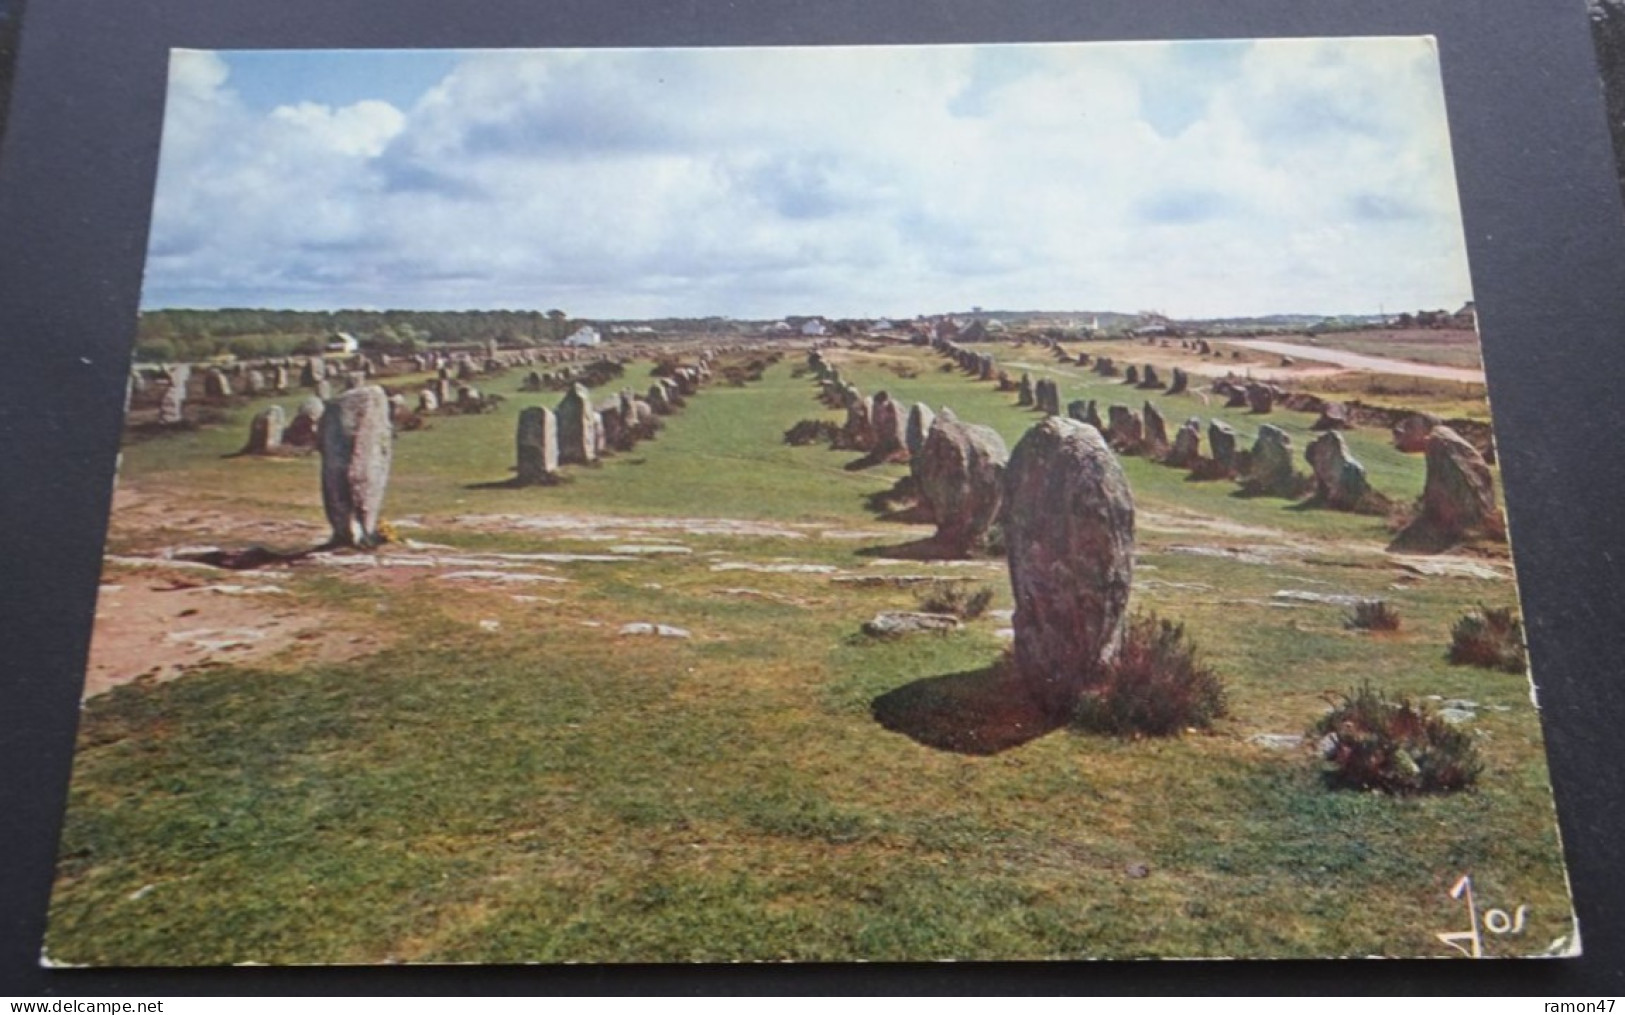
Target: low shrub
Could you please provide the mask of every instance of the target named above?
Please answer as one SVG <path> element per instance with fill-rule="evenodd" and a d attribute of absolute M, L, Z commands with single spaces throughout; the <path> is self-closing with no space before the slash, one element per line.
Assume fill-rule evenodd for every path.
<path fill-rule="evenodd" d="M 1387 600 L 1373 599 L 1356 602 L 1352 613 L 1345 622 L 1345 626 L 1351 629 L 1381 631 L 1394 631 L 1400 629 L 1401 623 L 1398 611 Z"/>
<path fill-rule="evenodd" d="M 822 420 L 803 419 L 786 431 L 782 438 L 784 443 L 793 446 L 804 446 L 818 444 L 833 446 L 840 437 L 841 431 L 840 425 L 832 421 Z"/>
<path fill-rule="evenodd" d="M 994 593 L 993 587 L 984 584 L 970 585 L 969 583 L 939 580 L 921 589 L 916 595 L 921 612 L 948 614 L 964 620 L 975 619 L 983 615 L 991 603 Z"/>
<path fill-rule="evenodd" d="M 1327 763 L 1327 782 L 1337 788 L 1375 790 L 1400 795 L 1458 791 L 1472 786 L 1483 769 L 1470 733 L 1450 724 L 1435 711 L 1404 698 L 1393 702 L 1368 684 L 1333 702 L 1333 708 L 1311 730 Z"/>
<path fill-rule="evenodd" d="M 1512 608 L 1481 608 L 1458 619 L 1452 629 L 1452 641 L 1448 655 L 1450 663 L 1496 669 L 1510 673 L 1524 673 L 1527 666 L 1522 624 Z"/>
<path fill-rule="evenodd" d="M 1183 626 L 1148 613 L 1130 619 L 1118 657 L 1108 670 L 1102 683 L 1082 698 L 1074 714 L 1074 728 L 1120 736 L 1172 736 L 1189 729 L 1206 729 L 1227 713 L 1227 697 L 1222 680 L 1212 668 L 1200 662 Z"/>

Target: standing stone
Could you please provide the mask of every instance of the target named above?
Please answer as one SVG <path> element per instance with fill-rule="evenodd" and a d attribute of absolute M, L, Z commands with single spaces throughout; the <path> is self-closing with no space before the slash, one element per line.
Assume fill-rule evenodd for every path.
<path fill-rule="evenodd" d="M 1363 465 L 1350 455 L 1341 434 L 1335 431 L 1327 431 L 1308 444 L 1305 451 L 1305 457 L 1311 467 L 1315 484 L 1315 499 L 1327 507 L 1339 510 L 1354 510 L 1369 496 L 1370 488 Z"/>
<path fill-rule="evenodd" d="M 1422 499 L 1422 520 L 1436 532 L 1458 538 L 1476 534 L 1498 537 L 1504 535 L 1505 529 L 1495 498 L 1492 474 L 1481 453 L 1449 426 L 1435 426 L 1426 441 L 1426 477 Z"/>
<path fill-rule="evenodd" d="M 870 451 L 875 446 L 875 435 L 869 402 L 857 395 L 854 388 L 846 403 L 847 416 L 843 429 L 843 443 L 847 448 L 864 451 Z"/>
<path fill-rule="evenodd" d="M 1187 373 L 1179 367 L 1173 367 L 1171 382 L 1167 390 L 1169 395 L 1181 394 L 1187 392 L 1189 378 Z"/>
<path fill-rule="evenodd" d="M 1286 432 L 1271 424 L 1262 424 L 1251 451 L 1250 464 L 1244 482 L 1252 492 L 1277 496 L 1291 496 L 1296 493 L 1297 481 L 1293 467 L 1291 438 Z"/>
<path fill-rule="evenodd" d="M 211 369 L 204 374 L 204 394 L 210 398 L 225 398 L 231 396 L 232 390 L 230 379 L 224 372 L 218 369 Z"/>
<path fill-rule="evenodd" d="M 1185 422 L 1176 433 L 1171 450 L 1164 458 L 1164 463 L 1175 467 L 1188 468 L 1194 465 L 1200 457 L 1201 427 L 1199 418 L 1193 417 Z"/>
<path fill-rule="evenodd" d="M 1018 444 L 1010 460 L 1006 483 L 1005 540 L 1014 599 L 1015 669 L 1032 699 L 1051 717 L 1061 720 L 1070 714 L 1082 693 L 1103 679 L 1122 642 L 1133 571 L 1134 502 L 1121 466 L 1097 429 L 1071 420 L 1052 416 L 1030 429 Z"/>
<path fill-rule="evenodd" d="M 1146 454 L 1154 458 L 1161 458 L 1168 449 L 1168 440 L 1166 422 L 1161 413 L 1150 401 L 1145 401 L 1143 409 L 1143 446 Z"/>
<path fill-rule="evenodd" d="M 318 380 L 313 386 L 313 396 L 319 399 L 325 401 L 331 397 L 330 382 L 324 378 Z"/>
<path fill-rule="evenodd" d="M 457 387 L 449 378 L 439 377 L 434 381 L 433 390 L 439 406 L 448 407 L 455 404 L 457 396 Z"/>
<path fill-rule="evenodd" d="M 1418 413 L 1405 418 L 1391 430 L 1395 447 L 1401 451 L 1409 453 L 1423 452 L 1427 450 L 1429 439 L 1434 429 L 1441 425 L 1441 421 L 1438 417 L 1428 413 Z"/>
<path fill-rule="evenodd" d="M 1009 454 L 1001 436 L 990 427 L 958 422 L 946 408 L 936 419 L 922 445 L 919 462 L 914 472 L 921 494 L 938 526 L 934 539 L 946 554 L 963 556 L 984 543 L 993 522 L 998 518 L 1003 491 L 1003 473 Z"/>
<path fill-rule="evenodd" d="M 322 487 L 324 507 L 332 532 L 332 545 L 369 547 L 377 544 L 382 504 L 390 470 L 393 437 L 387 397 L 381 387 L 367 386 L 349 391 L 327 403 L 319 425 L 318 440 L 322 458 Z"/>
<path fill-rule="evenodd" d="M 600 450 L 624 450 L 628 447 L 627 430 L 618 400 L 607 403 L 595 411 L 602 434 L 602 445 Z"/>
<path fill-rule="evenodd" d="M 289 386 L 289 371 L 286 365 L 277 365 L 271 372 L 270 380 L 272 389 L 279 393 L 288 391 Z"/>
<path fill-rule="evenodd" d="M 1035 391 L 1035 399 L 1037 407 L 1047 415 L 1061 415 L 1059 386 L 1057 382 L 1051 379 L 1045 379 L 1038 382 Z"/>
<path fill-rule="evenodd" d="M 1235 476 L 1237 465 L 1237 434 L 1227 423 L 1214 418 L 1210 423 L 1208 433 L 1211 454 L 1219 473 L 1225 476 Z"/>
<path fill-rule="evenodd" d="M 316 446 L 318 425 L 325 411 L 325 404 L 319 399 L 312 396 L 306 398 L 301 404 L 294 417 L 283 431 L 282 443 L 291 447 L 311 448 Z"/>
<path fill-rule="evenodd" d="M 245 371 L 244 376 L 245 392 L 251 396 L 257 396 L 263 394 L 266 388 L 266 376 L 261 370 L 252 368 Z"/>
<path fill-rule="evenodd" d="M 652 439 L 661 426 L 657 414 L 646 400 L 633 398 L 631 405 L 629 419 L 629 428 L 636 439 Z"/>
<path fill-rule="evenodd" d="M 1125 406 L 1113 405 L 1108 408 L 1108 424 L 1105 434 L 1111 447 L 1124 454 L 1137 454 L 1143 446 L 1144 433 L 1141 419 Z"/>
<path fill-rule="evenodd" d="M 161 424 L 167 425 L 180 424 L 184 419 L 184 408 L 186 396 L 185 382 L 176 384 L 172 380 L 165 388 L 160 399 L 157 421 Z"/>
<path fill-rule="evenodd" d="M 545 483 L 557 474 L 559 463 L 559 451 L 557 422 L 553 412 L 545 407 L 530 407 L 521 411 L 518 418 L 516 439 L 517 461 L 517 482 L 521 485 L 535 485 Z"/>
<path fill-rule="evenodd" d="M 1273 410 L 1274 402 L 1274 389 L 1267 385 L 1261 384 L 1248 384 L 1245 389 L 1246 399 L 1251 411 L 1255 414 L 1268 414 Z"/>
<path fill-rule="evenodd" d="M 909 454 L 906 439 L 906 420 L 902 415 L 896 402 L 892 400 L 886 391 L 876 393 L 871 403 L 870 412 L 875 438 L 873 453 L 876 458 L 903 458 Z"/>
<path fill-rule="evenodd" d="M 667 388 L 658 383 L 650 386 L 647 397 L 647 401 L 653 412 L 659 415 L 670 415 L 674 410 L 668 396 Z"/>
<path fill-rule="evenodd" d="M 1352 428 L 1349 408 L 1346 403 L 1338 402 L 1327 402 L 1321 407 L 1319 416 L 1310 429 L 1317 431 L 1346 430 Z"/>
<path fill-rule="evenodd" d="M 1018 406 L 1032 406 L 1034 402 L 1034 390 L 1033 383 L 1029 374 L 1024 372 L 1021 378 L 1017 389 L 1018 393 L 1017 402 Z"/>
<path fill-rule="evenodd" d="M 435 412 L 439 406 L 439 401 L 437 396 L 431 388 L 425 388 L 418 393 L 418 411 L 425 414 Z"/>
<path fill-rule="evenodd" d="M 905 427 L 905 444 L 912 459 L 919 455 L 936 417 L 932 410 L 926 404 L 917 402 L 910 409 Z"/>
<path fill-rule="evenodd" d="M 1161 389 L 1166 386 L 1157 373 L 1154 365 L 1147 364 L 1142 373 L 1142 378 L 1138 386 L 1143 389 Z"/>
<path fill-rule="evenodd" d="M 243 450 L 243 454 L 256 455 L 272 454 L 281 446 L 284 427 L 284 411 L 280 405 L 272 405 L 252 417 L 248 441 Z"/>
<path fill-rule="evenodd" d="M 301 368 L 299 383 L 301 387 L 315 388 L 319 380 L 324 376 L 324 371 L 319 368 L 315 359 L 306 359 Z"/>
<path fill-rule="evenodd" d="M 554 410 L 557 424 L 558 440 L 558 460 L 560 464 L 588 464 L 596 460 L 598 443 L 595 434 L 597 422 L 586 387 L 574 382 Z"/>
<path fill-rule="evenodd" d="M 1137 385 L 1140 379 L 1138 367 L 1131 364 L 1125 368 L 1124 375 L 1124 383 L 1130 385 Z"/>

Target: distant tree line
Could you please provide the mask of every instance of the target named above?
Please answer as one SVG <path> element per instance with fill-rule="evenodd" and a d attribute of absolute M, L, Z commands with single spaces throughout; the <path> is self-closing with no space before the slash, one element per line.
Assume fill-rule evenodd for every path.
<path fill-rule="evenodd" d="M 365 350 L 399 355 L 413 353 L 432 346 L 482 344 L 492 339 L 506 348 L 558 343 L 583 322 L 611 329 L 619 322 L 589 322 L 571 319 L 563 310 L 416 311 L 412 310 L 367 311 L 363 310 L 309 311 L 228 308 L 215 310 L 166 309 L 143 312 L 140 319 L 134 357 L 141 362 L 198 361 L 227 355 L 247 359 L 318 354 L 338 332 L 354 336 Z M 667 318 L 635 322 L 648 330 L 625 335 L 633 340 L 674 332 L 727 335 L 746 331 L 753 325 L 719 317 L 695 319 Z"/>

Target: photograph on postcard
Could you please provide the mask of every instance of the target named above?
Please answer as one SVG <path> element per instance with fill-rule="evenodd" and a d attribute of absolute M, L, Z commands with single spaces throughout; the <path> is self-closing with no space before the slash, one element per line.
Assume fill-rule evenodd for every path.
<path fill-rule="evenodd" d="M 1436 44 L 1428 37 L 1082 44 L 573 50 L 172 51 L 144 287 L 45 962 L 114 965 L 1567 956 L 1579 953 L 1508 540 Z"/>

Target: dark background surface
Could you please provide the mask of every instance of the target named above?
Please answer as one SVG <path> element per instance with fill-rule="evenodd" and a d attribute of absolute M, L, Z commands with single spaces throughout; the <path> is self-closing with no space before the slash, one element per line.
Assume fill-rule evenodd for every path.
<path fill-rule="evenodd" d="M 1333 5 L 1289 0 L 1098 0 L 1090 3 L 857 0 L 805 5 L 795 0 L 535 3 L 531 0 L 280 0 L 271 4 L 210 0 L 30 0 L 0 168 L 0 995 L 659 992 L 1481 993 L 1559 996 L 1625 994 L 1625 680 L 1624 535 L 1625 228 L 1584 0 L 1351 0 Z M 219 970 L 40 970 L 37 965 L 90 627 L 146 238 L 169 48 L 499 47 L 906 43 L 1400 34 L 1437 35 L 1520 580 L 1562 827 L 1587 954 L 1577 960 L 1501 962 L 1084 963 L 830 967 L 619 967 Z"/>

